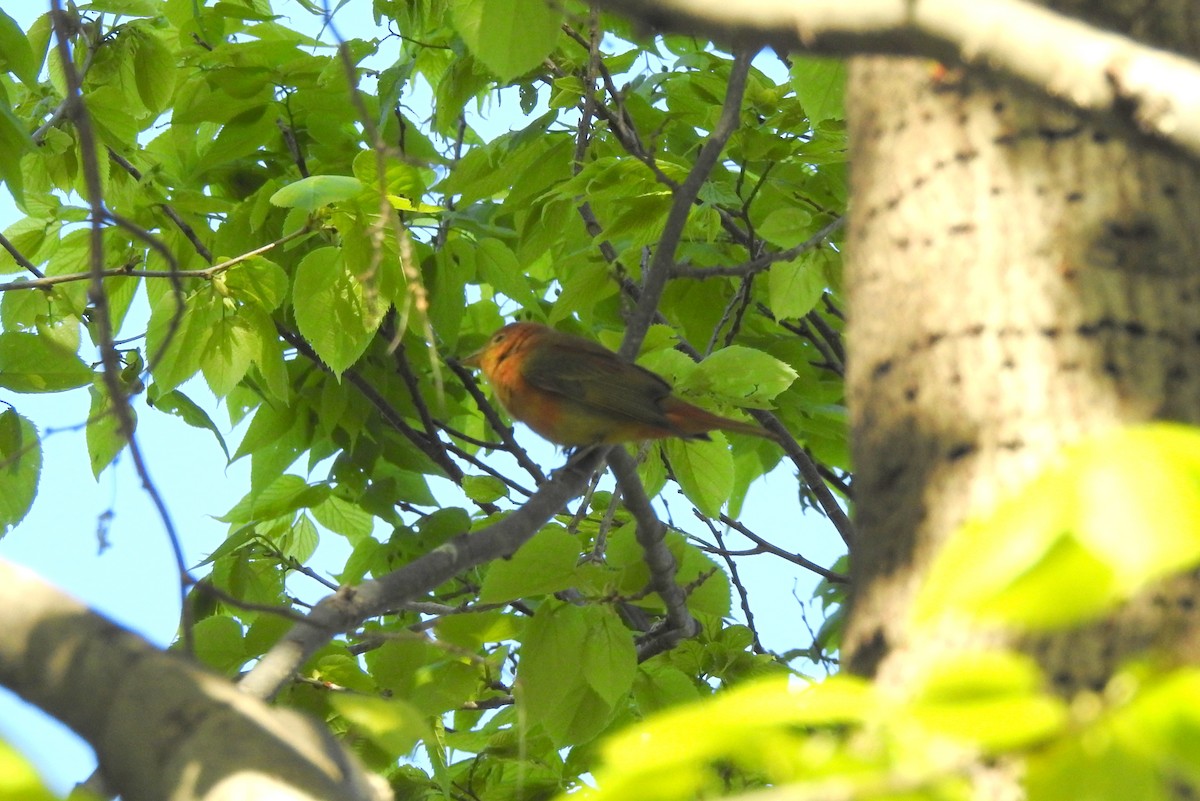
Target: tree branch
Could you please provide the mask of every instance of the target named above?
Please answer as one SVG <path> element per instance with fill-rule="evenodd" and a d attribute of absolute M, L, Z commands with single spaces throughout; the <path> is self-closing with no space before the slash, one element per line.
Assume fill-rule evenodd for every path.
<path fill-rule="evenodd" d="M 176 654 L 162 652 L 141 637 L 96 614 L 22 568 L 0 560 L 0 608 L 7 610 L 0 634 L 0 683 L 71 727 L 95 748 L 106 781 L 128 801 L 172 798 L 196 801 L 225 801 L 250 797 L 297 801 L 317 798 L 362 801 L 386 798 L 389 794 L 359 766 L 356 759 L 339 745 L 324 725 L 289 710 L 273 709 Z"/>
<path fill-rule="evenodd" d="M 419 598 L 451 578 L 470 568 L 513 553 L 571 500 L 582 493 L 591 475 L 607 454 L 608 448 L 599 448 L 568 464 L 546 483 L 521 507 L 498 522 L 470 534 L 464 534 L 383 577 L 351 587 L 346 587 L 320 601 L 309 613 L 306 623 L 297 625 L 245 675 L 239 686 L 246 692 L 260 698 L 271 698 L 307 659 L 334 636 L 359 625 L 365 620 Z"/>
<path fill-rule="evenodd" d="M 1048 96 L 1091 117 L 1112 120 L 1155 141 L 1200 158 L 1200 65 L 1182 56 L 1152 48 L 1022 0 L 975 0 L 966 7 L 960 0 L 764 0 L 752 3 L 733 3 L 726 0 L 597 0 L 597 4 L 657 29 L 704 35 L 742 47 L 769 44 L 778 49 L 797 48 L 823 55 L 886 54 L 923 56 L 946 62 L 987 69 L 1034 88 Z"/>
<path fill-rule="evenodd" d="M 720 156 L 728 139 L 738 126 L 746 81 L 754 53 L 747 50 L 735 55 L 721 113 L 713 130 L 703 146 L 684 183 L 675 190 L 673 202 L 651 263 L 644 273 L 640 297 L 627 325 L 626 334 L 618 354 L 627 361 L 634 361 L 646 331 L 654 318 L 663 291 L 674 267 L 675 254 L 694 201 Z"/>
<path fill-rule="evenodd" d="M 665 543 L 665 527 L 654 513 L 649 499 L 637 474 L 636 462 L 623 448 L 617 447 L 610 452 L 608 459 L 627 508 L 636 520 L 636 537 L 643 550 L 650 573 L 650 588 L 659 595 L 666 608 L 665 628 L 650 633 L 648 638 L 639 643 L 639 661 L 674 647 L 681 640 L 692 636 L 699 631 L 699 625 L 687 609 L 685 592 L 676 581 L 677 562 Z"/>

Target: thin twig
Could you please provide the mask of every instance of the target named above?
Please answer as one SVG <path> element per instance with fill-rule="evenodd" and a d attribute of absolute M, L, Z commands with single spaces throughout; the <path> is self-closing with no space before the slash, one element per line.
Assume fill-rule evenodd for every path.
<path fill-rule="evenodd" d="M 776 546 L 753 532 L 743 524 L 721 513 L 720 522 L 735 530 L 768 552 L 811 571 L 832 582 L 839 583 L 849 583 L 849 577 L 826 568 L 799 555 L 790 552 Z"/>
<path fill-rule="evenodd" d="M 260 255 L 296 238 L 310 233 L 310 229 L 305 227 L 284 236 L 272 242 L 248 252 L 203 269 L 193 270 L 136 270 L 126 267 L 101 269 L 99 278 L 128 277 L 181 279 L 196 278 L 211 280 L 215 275 L 251 258 Z M 0 292 L 33 289 L 45 289 L 55 285 L 86 280 L 94 280 L 95 276 L 90 271 L 52 276 L 46 276 L 33 280 L 9 282 L 0 285 Z M 101 216 L 113 218 L 111 213 L 106 212 Z"/>
<path fill-rule="evenodd" d="M 137 473 L 162 523 L 174 555 L 180 581 L 180 600 L 186 610 L 186 590 L 192 583 L 179 537 L 164 501 L 150 475 L 136 438 L 133 413 L 121 382 L 121 361 L 113 340 L 112 322 L 104 280 L 103 221 L 106 215 L 97 154 L 97 146 L 90 115 L 83 98 L 81 77 L 74 65 L 70 40 L 71 19 L 62 9 L 61 0 L 52 0 L 51 21 L 67 87 L 64 114 L 75 126 L 91 221 L 89 236 L 91 284 L 87 293 L 92 309 L 92 332 L 99 350 L 103 370 L 102 377 L 122 437 L 126 442 Z M 183 640 L 188 653 L 194 648 L 190 621 L 185 610 Z"/>
<path fill-rule="evenodd" d="M 641 289 L 642 294 L 627 324 L 626 334 L 619 351 L 620 356 L 629 361 L 633 360 L 654 317 L 663 291 L 674 267 L 675 253 L 687 222 L 693 203 L 718 160 L 728 139 L 737 128 L 746 81 L 754 53 L 750 51 L 740 51 L 735 55 L 721 112 L 711 134 L 701 149 L 685 181 L 677 189 L 651 264 L 644 277 Z"/>

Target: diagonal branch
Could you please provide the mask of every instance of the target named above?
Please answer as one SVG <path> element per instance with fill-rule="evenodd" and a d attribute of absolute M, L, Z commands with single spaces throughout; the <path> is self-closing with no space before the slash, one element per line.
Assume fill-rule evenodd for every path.
<path fill-rule="evenodd" d="M 754 52 L 744 49 L 735 56 L 721 113 L 711 134 L 705 143 L 686 179 L 675 191 L 672 205 L 652 260 L 644 275 L 640 298 L 628 321 L 625 338 L 618 353 L 627 361 L 634 360 L 646 332 L 655 316 L 661 296 L 674 267 L 675 254 L 694 201 L 718 160 L 729 138 L 738 127 L 743 95 Z"/>
<path fill-rule="evenodd" d="M 238 797 L 302 801 L 317 798 L 345 801 L 380 801 L 388 795 L 321 723 L 290 710 L 274 709 L 238 691 L 234 685 L 175 653 L 164 652 L 65 595 L 22 568 L 0 560 L 0 604 L 7 612 L 0 636 L 0 683 L 72 728 L 95 748 L 107 782 L 128 801 L 173 798 L 212 799 Z"/>
<path fill-rule="evenodd" d="M 180 600 L 184 603 L 187 588 L 192 582 L 177 531 L 161 494 L 150 476 L 135 434 L 134 414 L 120 376 L 122 364 L 114 342 L 114 334 L 104 279 L 103 223 L 108 214 L 105 208 L 97 151 L 98 144 L 83 96 L 81 75 L 74 66 L 71 44 L 72 18 L 63 11 L 61 0 L 52 0 L 51 21 L 66 83 L 65 110 L 78 135 L 78 146 L 91 220 L 89 231 L 90 284 L 87 297 L 92 308 L 92 324 L 89 328 L 99 351 L 102 365 L 102 380 L 109 397 L 121 437 L 126 441 L 135 470 L 160 519 L 172 549 L 180 581 Z M 185 623 L 183 637 L 187 650 L 191 652 L 192 640 L 191 627 Z"/>
<path fill-rule="evenodd" d="M 624 448 L 618 447 L 609 452 L 608 460 L 624 499 L 625 506 L 636 520 L 636 537 L 643 550 L 650 573 L 650 588 L 659 595 L 666 607 L 666 625 L 639 644 L 639 662 L 672 647 L 699 632 L 699 625 L 687 610 L 685 590 L 676 582 L 677 562 L 665 544 L 665 526 L 656 516 L 637 472 L 636 463 Z"/>
<path fill-rule="evenodd" d="M 254 696 L 266 698 L 274 696 L 304 662 L 333 637 L 359 625 L 364 621 L 419 598 L 451 578 L 475 566 L 512 554 L 570 501 L 582 493 L 590 477 L 607 454 L 608 448 L 599 448 L 569 463 L 547 482 L 521 507 L 496 523 L 457 538 L 378 579 L 366 581 L 356 586 L 343 587 L 314 606 L 304 624 L 298 624 L 246 674 L 240 684 L 240 688 Z"/>

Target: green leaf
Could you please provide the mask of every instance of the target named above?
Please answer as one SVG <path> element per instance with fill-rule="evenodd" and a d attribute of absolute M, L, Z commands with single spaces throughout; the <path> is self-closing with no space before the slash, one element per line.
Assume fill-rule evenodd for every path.
<path fill-rule="evenodd" d="M 731 589 L 728 577 L 718 566 L 714 560 L 675 533 L 670 533 L 667 538 L 668 545 L 674 554 L 679 565 L 676 579 L 679 584 L 693 586 L 687 598 L 687 608 L 694 614 L 720 618 L 730 614 L 731 598 Z"/>
<path fill-rule="evenodd" d="M 331 531 L 345 537 L 352 543 L 357 543 L 362 539 L 370 536 L 374 528 L 374 517 L 356 504 L 341 498 L 335 494 L 331 494 L 323 500 L 312 506 L 310 511 L 317 522 Z"/>
<path fill-rule="evenodd" d="M 784 207 L 773 211 L 756 227 L 756 233 L 771 243 L 782 248 L 792 248 L 806 241 L 812 233 L 812 215 L 802 208 Z M 777 264 L 770 269 L 776 269 Z"/>
<path fill-rule="evenodd" d="M 1037 665 L 1027 657 L 1013 653 L 993 651 L 952 654 L 940 660 L 925 672 L 910 709 L 913 719 L 936 734 L 971 743 L 987 753 L 1000 753 L 1042 742 L 1062 730 L 1068 720 L 1064 701 L 1044 694 L 1041 689 L 1043 677 Z"/>
<path fill-rule="evenodd" d="M 105 468 L 112 463 L 128 442 L 127 438 L 121 434 L 119 422 L 106 387 L 98 376 L 89 389 L 91 400 L 89 416 L 86 428 L 86 440 L 90 465 L 94 476 L 97 480 Z M 130 407 L 128 411 L 136 428 L 136 411 Z"/>
<path fill-rule="evenodd" d="M 479 602 L 492 603 L 549 594 L 563 590 L 573 585 L 575 578 L 575 567 L 580 557 L 579 541 L 556 525 L 541 530 L 523 545 L 508 559 L 492 563 L 480 589 Z"/>
<path fill-rule="evenodd" d="M 604 729 L 618 704 L 630 691 L 636 670 L 636 654 L 631 633 L 621 623 L 615 612 L 610 607 L 580 606 L 548 601 L 539 607 L 522 638 L 521 657 L 518 667 L 519 699 L 525 704 L 531 723 L 542 725 L 558 747 L 587 742 Z"/>
<path fill-rule="evenodd" d="M 74 353 L 63 349 L 46 338 L 35 334 L 19 332 L 6 331 L 0 333 L 0 386 L 17 392 L 30 393 L 56 392 L 80 387 L 90 383 L 95 373 Z"/>
<path fill-rule="evenodd" d="M 147 109 L 156 116 L 168 107 L 173 94 L 178 71 L 173 53 L 159 35 L 140 23 L 141 27 L 132 28 L 131 32 L 135 37 L 133 64 L 135 81 L 140 99 Z"/>
<path fill-rule="evenodd" d="M 665 443 L 668 460 L 676 478 L 685 495 L 707 517 L 718 517 L 721 509 L 732 493 L 734 476 L 733 459 L 724 436 L 719 432 L 711 432 L 711 441 L 668 439 Z"/>
<path fill-rule="evenodd" d="M 280 189 L 271 196 L 270 202 L 277 206 L 314 211 L 326 205 L 355 197 L 365 189 L 363 183 L 356 178 L 349 176 L 327 175 L 316 175 L 303 178 Z"/>
<path fill-rule="evenodd" d="M 1125 689 L 1137 689 L 1129 704 L 1117 709 L 1112 716 L 1112 728 L 1115 739 L 1131 752 L 1150 755 L 1164 774 L 1175 775 L 1177 771 L 1185 772 L 1191 782 L 1200 780 L 1200 672 L 1194 667 L 1184 667 L 1160 677 L 1150 673 L 1142 681 L 1131 671 L 1117 678 Z"/>
<path fill-rule="evenodd" d="M 466 510 L 459 507 L 447 507 L 438 510 L 420 519 L 417 523 L 417 527 L 423 538 L 436 546 L 470 530 L 471 524 L 470 517 Z"/>
<path fill-rule="evenodd" d="M 410 704 L 400 699 L 385 699 L 347 693 L 333 693 L 328 696 L 332 708 L 348 720 L 355 729 L 394 759 L 409 753 L 417 743 L 429 734 L 425 716 Z"/>
<path fill-rule="evenodd" d="M 822 267 L 823 262 L 812 251 L 800 255 L 793 259 L 772 265 L 768 274 L 768 292 L 772 311 L 779 318 L 801 318 L 814 309 L 824 293 L 829 283 Z"/>
<path fill-rule="evenodd" d="M 186 298 L 181 309 L 173 293 L 166 294 L 154 305 L 147 330 L 147 352 L 151 372 L 161 392 L 166 393 L 174 389 L 197 372 L 214 324 L 220 318 L 222 306 L 210 291 L 205 287 Z"/>
<path fill-rule="evenodd" d="M 496 609 L 486 612 L 445 615 L 438 619 L 435 629 L 440 639 L 453 643 L 465 648 L 477 648 L 485 643 L 501 642 L 517 638 L 520 632 L 520 622 L 512 615 Z"/>
<path fill-rule="evenodd" d="M 150 399 L 148 404 L 160 411 L 177 416 L 190 426 L 211 431 L 218 442 L 228 462 L 231 458 L 225 441 L 220 431 L 207 413 L 187 396 L 178 390 L 173 390 L 160 394 L 158 384 L 152 386 L 148 394 Z"/>
<path fill-rule="evenodd" d="M 0 9 L 0 70 L 13 73 L 28 87 L 36 87 L 38 80 L 39 63 L 28 40 L 15 20 Z"/>
<path fill-rule="evenodd" d="M 799 749 L 804 741 L 790 740 L 785 732 L 803 727 L 850 726 L 880 707 L 881 700 L 872 694 L 870 685 L 857 678 L 838 676 L 818 684 L 790 688 L 788 677 L 775 677 L 744 684 L 700 703 L 677 706 L 624 729 L 607 739 L 601 748 L 605 767 L 595 775 L 600 791 L 592 796 L 602 801 L 631 798 L 683 799 L 701 797 L 709 765 L 722 762 L 749 763 L 759 770 L 785 768 L 806 756 Z M 829 762 L 839 757 L 831 740 L 822 738 L 812 741 L 816 747 L 811 757 Z M 849 763 L 854 771 L 862 767 L 861 757 Z M 846 765 L 838 759 L 832 765 Z"/>
<path fill-rule="evenodd" d="M 813 128 L 826 119 L 845 119 L 844 94 L 847 71 L 845 59 L 797 57 L 792 60 L 791 75 L 791 84 Z"/>
<path fill-rule="evenodd" d="M 9 407 L 0 412 L 0 483 L 5 488 L 0 494 L 0 537 L 23 519 L 28 513 L 36 496 L 42 464 L 42 452 L 37 430 L 31 422 Z"/>
<path fill-rule="evenodd" d="M 317 504 L 327 497 L 328 489 L 325 485 L 311 486 L 301 477 L 285 473 L 259 492 L 250 492 L 225 514 L 216 518 L 227 523 L 238 523 L 275 518 Z"/>
<path fill-rule="evenodd" d="M 21 167 L 22 156 L 33 148 L 32 140 L 21 121 L 16 117 L 3 98 L 0 98 L 0 177 L 8 186 L 14 198 L 19 201 L 24 198 L 24 179 Z"/>
<path fill-rule="evenodd" d="M 532 290 L 529 277 L 521 267 L 511 249 L 498 239 L 483 239 L 475 245 L 476 264 L 480 277 L 496 290 L 526 307 L 536 307 L 539 301 Z"/>
<path fill-rule="evenodd" d="M 304 565 L 311 557 L 317 548 L 319 537 L 316 527 L 308 516 L 302 514 L 284 535 L 278 539 L 278 547 L 285 557 L 291 558 Z"/>
<path fill-rule="evenodd" d="M 288 290 L 288 276 L 280 266 L 262 256 L 256 256 L 234 265 L 223 276 L 225 288 L 239 301 L 254 303 L 267 312 L 274 311 L 282 302 Z"/>
<path fill-rule="evenodd" d="M 793 368 L 771 355 L 762 351 L 738 345 L 732 345 L 711 354 L 700 363 L 687 381 L 687 386 L 695 386 L 703 379 L 707 391 L 723 400 L 739 406 L 751 406 L 762 408 L 772 399 L 787 389 L 795 380 L 798 374 Z"/>
<path fill-rule="evenodd" d="M 539 66 L 555 47 L 561 32 L 562 14 L 558 7 L 540 0 L 459 0 L 451 5 L 453 23 L 463 40 L 475 55 L 504 83 Z"/>
<path fill-rule="evenodd" d="M 465 495 L 475 503 L 484 504 L 493 502 L 508 496 L 508 487 L 504 482 L 493 476 L 464 476 L 462 483 L 462 489 Z"/>
<path fill-rule="evenodd" d="M 293 303 L 298 328 L 327 366 L 338 376 L 357 361 L 370 342 L 386 310 L 377 297 L 372 304 L 366 297 L 362 285 L 347 269 L 339 251 L 333 248 L 323 248 L 306 255 L 297 269 L 293 294 Z"/>
<path fill-rule="evenodd" d="M 1106 611 L 1156 578 L 1200 564 L 1200 431 L 1174 424 L 1155 424 L 1114 430 L 1069 448 L 1051 467 L 984 517 L 971 521 L 950 539 L 934 564 L 915 606 L 918 620 L 927 623 L 947 614 L 965 614 L 1024 627 L 1045 627 L 1075 624 Z"/>
<path fill-rule="evenodd" d="M 196 658 L 202 663 L 220 672 L 227 674 L 237 670 L 246 660 L 248 656 L 244 643 L 241 625 L 230 617 L 223 615 L 213 615 L 196 623 L 193 628 L 193 634 Z"/>
<path fill-rule="evenodd" d="M 221 398 L 228 394 L 244 377 L 252 361 L 257 359 L 263 347 L 258 332 L 242 315 L 226 315 L 214 323 L 200 360 L 200 367 L 209 386 L 215 396 Z"/>
<path fill-rule="evenodd" d="M 124 16 L 153 17 L 163 12 L 162 5 L 156 0 L 90 0 L 88 6 L 89 11 L 116 14 Z"/>
<path fill-rule="evenodd" d="M 655 660 L 640 665 L 633 687 L 633 692 L 639 708 L 645 714 L 679 704 L 699 700 L 701 696 L 694 679 L 678 668 Z"/>
<path fill-rule="evenodd" d="M 30 762 L 11 746 L 0 740 L 0 798 L 17 799 L 24 801 L 57 801 L 57 796 L 47 788 Z"/>

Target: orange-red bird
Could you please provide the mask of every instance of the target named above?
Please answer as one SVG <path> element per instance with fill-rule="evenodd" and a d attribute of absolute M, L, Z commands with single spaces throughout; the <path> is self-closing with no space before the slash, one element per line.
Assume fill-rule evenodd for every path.
<path fill-rule="evenodd" d="M 707 439 L 706 432 L 719 429 L 773 439 L 773 435 L 756 425 L 718 416 L 673 396 L 670 384 L 655 373 L 619 358 L 617 354 L 592 341 L 532 322 L 516 322 L 499 329 L 480 350 L 463 360 L 465 365 L 481 368 L 507 412 L 547 440 L 564 446 L 575 447 L 672 437 Z"/>

